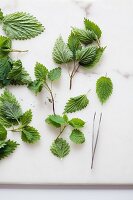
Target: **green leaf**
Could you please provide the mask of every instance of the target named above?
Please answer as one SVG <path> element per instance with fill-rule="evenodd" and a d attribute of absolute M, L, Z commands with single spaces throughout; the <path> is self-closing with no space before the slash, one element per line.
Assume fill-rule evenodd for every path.
<path fill-rule="evenodd" d="M 79 39 L 72 31 L 68 39 L 68 46 L 71 51 L 72 51 L 73 55 L 73 60 L 76 60 L 76 51 L 81 49 L 82 47 L 80 43 Z"/>
<path fill-rule="evenodd" d="M 0 149 L 4 147 L 6 145 L 6 141 L 0 141 Z"/>
<path fill-rule="evenodd" d="M 18 121 L 19 119 L 22 115 L 22 111 L 20 105 L 16 99 L 16 97 L 11 93 L 7 90 L 5 90 L 3 94 L 0 97 L 0 116 L 4 118 L 10 122 L 11 121 L 19 122 Z"/>
<path fill-rule="evenodd" d="M 0 58 L 0 88 L 1 88 L 10 84 L 10 80 L 8 78 L 8 74 L 12 68 L 12 60 L 8 57 L 2 57 L 4 58 Z"/>
<path fill-rule="evenodd" d="M 29 110 L 24 113 L 21 118 L 20 121 L 21 122 L 23 127 L 28 125 L 32 120 L 32 112 L 30 108 Z"/>
<path fill-rule="evenodd" d="M 94 34 L 95 33 L 89 30 L 85 30 L 76 28 L 73 28 L 73 31 L 78 38 L 80 42 L 86 45 L 90 44 L 94 41 L 96 40 L 96 35 Z"/>
<path fill-rule="evenodd" d="M 8 54 L 11 50 L 11 46 L 12 44 L 10 38 L 4 36 L 0 36 L 0 58 L 4 56 L 8 55 Z"/>
<path fill-rule="evenodd" d="M 82 50 L 77 51 L 77 53 L 76 57 L 79 62 L 80 65 L 82 66 L 86 66 L 93 62 L 93 60 L 94 60 L 96 56 L 97 48 L 96 46 L 89 46 L 91 47 L 86 47 L 82 48 Z"/>
<path fill-rule="evenodd" d="M 18 145 L 15 141 L 9 140 L 5 142 L 7 143 L 2 147 L 4 148 L 0 148 L 0 160 L 4 158 L 9 156 L 9 155 L 13 153 L 19 144 Z"/>
<path fill-rule="evenodd" d="M 113 85 L 111 79 L 107 77 L 102 76 L 102 77 L 99 78 L 96 83 L 96 92 L 100 101 L 102 104 L 105 103 L 112 93 L 113 89 Z"/>
<path fill-rule="evenodd" d="M 44 82 L 40 80 L 36 80 L 32 82 L 28 85 L 28 88 L 37 95 L 40 91 L 41 93 L 44 83 Z"/>
<path fill-rule="evenodd" d="M 6 119 L 4 117 L 0 116 L 0 125 L 1 123 L 4 127 L 9 128 L 12 126 L 12 123 Z"/>
<path fill-rule="evenodd" d="M 66 119 L 61 116 L 57 115 L 50 115 L 46 118 L 45 122 L 48 124 L 53 125 L 53 126 L 58 128 L 61 127 L 61 126 L 66 124 Z"/>
<path fill-rule="evenodd" d="M 0 24 L 3 19 L 4 18 L 2 10 L 0 8 Z"/>
<path fill-rule="evenodd" d="M 44 65 L 37 62 L 35 68 L 35 75 L 36 79 L 44 81 L 46 81 L 46 77 L 48 73 L 48 70 Z"/>
<path fill-rule="evenodd" d="M 44 31 L 44 27 L 42 25 L 36 18 L 31 15 L 27 13 L 22 12 L 18 12 L 16 13 L 15 13 L 4 16 L 3 21 L 3 30 L 5 31 L 6 35 L 12 39 L 16 39 L 23 40 L 33 38 L 35 37 Z"/>
<path fill-rule="evenodd" d="M 77 144 L 81 144 L 85 142 L 85 138 L 83 133 L 79 130 L 78 129 L 74 129 L 71 134 L 70 136 L 70 140 L 75 143 Z"/>
<path fill-rule="evenodd" d="M 60 78 L 61 74 L 61 68 L 59 67 L 57 68 L 55 68 L 51 70 L 48 74 L 48 77 L 50 81 L 58 80 Z"/>
<path fill-rule="evenodd" d="M 99 25 L 97 25 L 93 22 L 88 19 L 85 18 L 84 20 L 84 24 L 86 29 L 94 32 L 98 38 L 99 39 L 101 37 L 102 33 L 99 27 L 97 26 Z"/>
<path fill-rule="evenodd" d="M 99 62 L 102 55 L 106 47 L 102 48 L 98 48 L 96 52 L 96 55 L 93 61 L 89 63 L 90 64 L 83 67 L 90 68 L 94 66 Z"/>
<path fill-rule="evenodd" d="M 29 143 L 36 143 L 39 139 L 40 141 L 40 135 L 38 131 L 38 129 L 37 131 L 34 127 L 28 126 L 27 126 L 23 128 L 21 134 L 21 138 L 24 142 Z"/>
<path fill-rule="evenodd" d="M 68 47 L 64 42 L 62 37 L 60 36 L 56 41 L 54 46 L 52 56 L 53 54 L 53 61 L 54 59 L 55 63 L 60 64 L 67 63 L 71 61 L 73 57 L 73 55 L 71 51 Z"/>
<path fill-rule="evenodd" d="M 83 109 L 88 105 L 89 101 L 86 95 L 80 95 L 69 99 L 65 106 L 64 113 L 72 113 Z"/>
<path fill-rule="evenodd" d="M 51 150 L 52 154 L 60 158 L 63 158 L 69 154 L 70 150 L 70 145 L 66 142 L 67 141 L 61 138 L 56 139 L 54 142 L 53 142 L 51 147 L 50 150 Z"/>
<path fill-rule="evenodd" d="M 7 137 L 7 131 L 4 127 L 4 126 L 0 124 L 0 140 L 5 140 Z"/>
<path fill-rule="evenodd" d="M 85 122 L 81 119 L 77 118 L 73 118 L 68 122 L 69 124 L 70 125 L 75 128 L 80 128 L 84 127 Z"/>
<path fill-rule="evenodd" d="M 13 62 L 13 67 L 9 73 L 8 75 L 8 79 L 9 79 L 11 84 L 16 85 L 26 85 L 30 83 L 31 82 L 31 78 L 27 71 L 22 67 L 22 63 L 21 60 L 16 60 L 18 61 Z"/>

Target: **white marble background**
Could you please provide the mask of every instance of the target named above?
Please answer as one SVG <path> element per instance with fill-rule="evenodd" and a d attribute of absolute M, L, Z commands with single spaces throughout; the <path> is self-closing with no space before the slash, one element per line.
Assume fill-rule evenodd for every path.
<path fill-rule="evenodd" d="M 133 136 L 132 125 L 133 107 L 132 103 L 133 95 L 133 74 L 132 57 L 133 47 L 132 43 L 133 27 L 132 21 L 133 13 L 133 0 L 112 0 L 68 1 L 55 0 L 51 1 L 41 0 L 0 0 L 0 6 L 5 14 L 18 11 L 26 11 L 36 16 L 44 25 L 46 29 L 44 33 L 34 39 L 23 41 L 13 41 L 13 45 L 15 49 L 29 49 L 29 53 L 22 53 L 12 54 L 13 59 L 21 59 L 25 67 L 34 78 L 34 66 L 37 61 L 42 63 L 50 69 L 56 66 L 53 62 L 51 54 L 55 40 L 61 34 L 66 42 L 72 26 L 83 27 L 83 18 L 87 17 L 98 24 L 102 28 L 103 34 L 101 44 L 107 48 L 101 61 L 95 68 L 87 71 L 81 69 L 75 78 L 73 84 L 73 88 L 71 92 L 68 89 L 68 77 L 67 70 L 63 67 L 61 80 L 56 83 L 54 87 L 56 95 L 56 109 L 57 113 L 61 114 L 66 101 L 71 96 L 76 96 L 82 93 L 86 93 L 90 88 L 91 90 L 88 96 L 90 100 L 90 104 L 87 109 L 69 116 L 81 117 L 88 123 L 84 129 L 86 139 L 86 143 L 79 148 L 71 143 L 71 150 L 70 155 L 61 161 L 52 155 L 49 150 L 49 146 L 56 135 L 55 130 L 47 126 L 44 121 L 47 115 L 52 113 L 51 107 L 47 99 L 48 95 L 45 90 L 36 97 L 25 87 L 11 87 L 10 90 L 15 94 L 22 104 L 24 111 L 30 107 L 33 111 L 34 115 L 33 120 L 33 124 L 40 132 L 42 136 L 41 141 L 33 146 L 22 143 L 20 139 L 20 135 L 14 134 L 9 134 L 9 137 L 15 139 L 21 143 L 20 147 L 16 151 L 13 155 L 2 161 L 0 165 L 0 183 L 22 183 L 45 184 L 125 184 L 133 184 L 133 162 L 132 158 L 133 150 Z M 113 94 L 108 102 L 102 107 L 95 93 L 95 83 L 98 77 L 107 74 L 112 79 L 114 86 Z M 90 171 L 91 154 L 92 118 L 95 111 L 98 113 L 103 112 L 103 117 L 99 141 L 98 143 L 94 166 L 94 170 Z M 69 138 L 69 130 L 64 133 L 64 138 Z M 3 34 L 3 32 L 0 28 L 0 33 Z"/>

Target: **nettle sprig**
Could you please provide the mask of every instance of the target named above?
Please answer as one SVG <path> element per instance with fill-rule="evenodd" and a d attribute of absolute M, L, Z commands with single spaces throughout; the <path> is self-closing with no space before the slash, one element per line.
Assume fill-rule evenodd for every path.
<path fill-rule="evenodd" d="M 48 91 L 50 95 L 49 102 L 52 103 L 53 114 L 55 114 L 55 100 L 53 92 L 53 82 L 59 79 L 61 75 L 61 68 L 59 67 L 53 69 L 49 71 L 48 70 L 44 65 L 37 62 L 35 68 L 34 72 L 36 79 L 30 83 L 28 87 L 29 87 L 29 89 L 33 91 L 36 95 L 40 92 L 42 91 L 43 87 Z M 50 85 L 49 83 L 50 81 Z"/>
<path fill-rule="evenodd" d="M 6 141 L 7 133 L 7 131 L 18 132 L 22 135 L 21 136 L 22 141 L 23 141 L 30 144 L 35 143 L 39 140 L 40 140 L 40 135 L 38 131 L 33 127 L 29 125 L 32 120 L 32 112 L 33 111 L 29 110 L 24 113 L 23 113 L 20 105 L 14 95 L 7 90 L 5 90 L 3 94 L 0 97 L 0 145 L 1 143 L 0 152 L 0 159 L 1 159 L 7 156 L 15 150 L 17 146 L 17 143 L 13 141 L 9 140 Z"/>
<path fill-rule="evenodd" d="M 10 14 L 4 16 L 4 15 L 0 8 L 0 24 L 1 24 L 3 29 L 7 36 L 11 38 L 11 39 L 22 40 L 33 38 L 37 36 L 43 32 L 44 30 L 44 28 L 42 24 L 33 16 L 28 13 L 22 12 L 18 12 Z"/>
<path fill-rule="evenodd" d="M 70 132 L 69 138 L 73 143 L 78 144 L 82 144 L 85 142 L 85 138 L 84 134 L 80 129 L 84 127 L 85 123 L 85 121 L 79 118 L 75 118 L 69 119 L 66 113 L 72 113 L 83 109 L 88 105 L 89 101 L 86 95 L 79 95 L 81 96 L 74 97 L 69 99 L 65 106 L 63 116 L 57 115 L 50 115 L 46 118 L 45 122 L 50 125 L 51 125 L 56 128 L 59 129 L 59 132 L 56 138 L 53 142 L 50 148 L 52 154 L 60 158 L 62 158 L 68 155 L 70 151 L 70 145 L 66 140 L 61 137 L 64 132 L 69 125 L 72 129 L 71 134 Z"/>
<path fill-rule="evenodd" d="M 84 19 L 84 21 L 85 29 L 72 28 L 71 34 L 69 35 L 68 39 L 67 44 L 64 42 L 62 37 L 60 36 L 56 41 L 53 50 L 53 54 L 52 52 L 54 62 L 61 65 L 69 63 L 73 63 L 73 68 L 70 74 L 70 72 L 69 71 L 70 82 L 69 87 L 71 90 L 72 86 L 72 81 L 80 66 L 88 69 L 96 65 L 99 61 L 105 49 L 106 48 L 101 47 L 100 44 L 100 40 L 102 33 L 99 27 L 94 23 L 87 19 Z"/>

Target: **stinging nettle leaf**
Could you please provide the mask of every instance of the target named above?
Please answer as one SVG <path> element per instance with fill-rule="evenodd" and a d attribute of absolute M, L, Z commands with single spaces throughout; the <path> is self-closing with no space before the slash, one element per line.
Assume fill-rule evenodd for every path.
<path fill-rule="evenodd" d="M 73 57 L 73 56 L 72 52 L 69 48 L 64 42 L 62 37 L 61 36 L 58 38 L 57 39 L 54 46 L 52 56 L 53 54 L 53 60 L 56 62 L 54 63 L 60 64 L 67 63 L 71 61 Z"/>
<path fill-rule="evenodd" d="M 44 81 L 40 80 L 35 80 L 29 84 L 28 87 L 31 91 L 35 93 L 36 96 L 39 92 L 41 92 L 42 91 L 44 83 Z"/>
<path fill-rule="evenodd" d="M 6 145 L 6 141 L 0 141 L 0 149 L 4 147 Z"/>
<path fill-rule="evenodd" d="M 83 109 L 88 105 L 89 101 L 86 95 L 80 95 L 69 99 L 65 106 L 64 113 L 72 113 Z"/>
<path fill-rule="evenodd" d="M 75 143 L 77 144 L 81 144 L 85 142 L 85 137 L 83 133 L 79 130 L 78 129 L 74 129 L 70 135 L 70 140 Z"/>
<path fill-rule="evenodd" d="M 20 123 L 21 122 L 23 127 L 28 125 L 32 120 L 32 112 L 30 108 L 29 110 L 24 113 L 20 119 Z"/>
<path fill-rule="evenodd" d="M 24 127 L 23 127 L 21 134 L 21 137 L 22 141 L 26 142 L 27 143 L 34 143 L 38 141 L 39 139 L 40 141 L 40 135 L 38 131 L 38 129 L 37 131 L 34 127 L 28 126 Z"/>
<path fill-rule="evenodd" d="M 48 79 L 51 81 L 58 80 L 60 78 L 61 74 L 61 68 L 59 67 L 57 68 L 55 68 L 49 71 L 48 75 Z"/>
<path fill-rule="evenodd" d="M 96 92 L 100 101 L 102 104 L 106 102 L 111 95 L 113 90 L 113 85 L 111 79 L 108 77 L 103 77 L 105 76 L 101 77 L 97 80 L 96 85 Z"/>
<path fill-rule="evenodd" d="M 2 10 L 0 8 L 0 24 L 3 19 L 4 18 Z"/>
<path fill-rule="evenodd" d="M 37 62 L 35 68 L 35 75 L 36 79 L 44 81 L 46 81 L 46 77 L 48 73 L 48 70 L 44 65 Z"/>
<path fill-rule="evenodd" d="M 8 54 L 11 50 L 12 43 L 11 42 L 10 38 L 4 36 L 0 36 L 0 58 L 4 56 L 8 55 Z"/>
<path fill-rule="evenodd" d="M 70 145 L 66 142 L 67 141 L 61 138 L 56 139 L 54 142 L 53 142 L 51 147 L 50 150 L 51 150 L 52 154 L 60 158 L 63 158 L 69 154 L 70 150 Z"/>
<path fill-rule="evenodd" d="M 70 125 L 75 128 L 80 128 L 84 127 L 85 123 L 82 119 L 77 118 L 73 118 L 68 122 L 69 124 Z"/>
<path fill-rule="evenodd" d="M 57 128 L 61 127 L 61 126 L 66 124 L 66 118 L 63 117 L 59 115 L 50 115 L 46 118 L 45 122 L 46 120 L 46 123 L 52 125 Z"/>
<path fill-rule="evenodd" d="M 5 140 L 7 137 L 7 131 L 1 123 L 0 126 L 0 141 L 3 140 Z"/>
<path fill-rule="evenodd" d="M 100 36 L 101 38 L 102 33 L 100 29 L 97 24 L 96 24 L 88 19 L 85 18 L 84 20 L 84 24 L 86 29 L 94 32 L 99 40 Z"/>
<path fill-rule="evenodd" d="M 3 25 L 3 30 L 5 31 L 6 35 L 12 39 L 24 40 L 27 39 L 33 38 L 40 34 L 44 31 L 44 27 L 42 25 L 36 18 L 31 15 L 27 13 L 21 12 L 18 12 L 4 16 L 3 21 L 2 19 Z"/>
<path fill-rule="evenodd" d="M 83 66 L 87 66 L 94 60 L 96 56 L 97 48 L 96 46 L 92 46 L 88 47 L 85 47 L 78 51 L 77 50 L 77 54 L 76 57 L 79 62 L 80 65 Z"/>

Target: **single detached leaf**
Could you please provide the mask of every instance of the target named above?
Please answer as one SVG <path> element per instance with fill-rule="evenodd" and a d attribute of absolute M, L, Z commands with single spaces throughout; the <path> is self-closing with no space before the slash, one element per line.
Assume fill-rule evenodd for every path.
<path fill-rule="evenodd" d="M 80 128 L 84 127 L 85 122 L 81 119 L 77 118 L 73 118 L 68 122 L 69 124 L 70 125 L 75 128 Z"/>
<path fill-rule="evenodd" d="M 37 62 L 35 68 L 35 75 L 36 79 L 44 81 L 46 81 L 46 77 L 48 73 L 48 70 L 44 65 Z"/>
<path fill-rule="evenodd" d="M 97 48 L 96 46 L 91 46 L 89 47 L 85 47 L 78 51 L 77 50 L 77 54 L 76 57 L 79 62 L 80 65 L 83 66 L 89 65 L 94 60 L 96 56 Z"/>
<path fill-rule="evenodd" d="M 79 95 L 81 96 L 77 96 L 69 99 L 65 106 L 64 113 L 72 113 L 83 109 L 88 105 L 89 101 L 86 95 Z"/>
<path fill-rule="evenodd" d="M 24 142 L 29 143 L 36 143 L 39 139 L 40 141 L 40 135 L 38 131 L 38 129 L 37 131 L 34 127 L 28 126 L 27 126 L 22 129 L 21 138 Z"/>
<path fill-rule="evenodd" d="M 10 84 L 10 80 L 8 78 L 8 74 L 12 68 L 12 61 L 8 56 L 4 56 L 6 57 L 0 58 L 0 88 L 4 88 L 2 87 L 9 85 Z"/>
<path fill-rule="evenodd" d="M 70 145 L 66 142 L 67 141 L 61 138 L 56 139 L 54 142 L 53 142 L 51 147 L 50 150 L 51 150 L 52 154 L 60 158 L 63 158 L 69 154 L 70 150 Z"/>
<path fill-rule="evenodd" d="M 70 140 L 75 143 L 77 144 L 81 144 L 85 142 L 85 138 L 83 133 L 79 130 L 78 129 L 74 129 L 71 134 L 70 136 Z"/>
<path fill-rule="evenodd" d="M 40 80 L 35 80 L 29 84 L 28 87 L 29 89 L 37 95 L 40 91 L 41 93 L 44 83 L 44 81 Z"/>
<path fill-rule="evenodd" d="M 46 118 L 45 122 L 48 124 L 53 125 L 53 126 L 58 128 L 61 127 L 61 126 L 66 124 L 66 121 L 64 117 L 57 115 L 50 115 Z"/>
<path fill-rule="evenodd" d="M 18 122 L 19 119 L 22 115 L 22 111 L 20 105 L 16 99 L 16 97 L 11 93 L 7 90 L 5 90 L 3 94 L 0 97 L 0 115 L 1 117 L 6 119 L 7 121 L 11 122 L 15 121 L 13 122 Z"/>
<path fill-rule="evenodd" d="M 96 52 L 96 55 L 93 61 L 92 61 L 87 65 L 83 67 L 90 68 L 94 66 L 99 62 L 102 55 L 106 47 L 102 48 L 98 48 Z"/>
<path fill-rule="evenodd" d="M 64 42 L 61 36 L 56 40 L 53 50 L 53 55 L 52 53 L 53 57 L 53 61 L 54 59 L 55 63 L 60 64 L 67 63 L 71 61 L 73 57 L 73 56 L 72 52 L 69 48 Z"/>
<path fill-rule="evenodd" d="M 7 137 L 7 131 L 4 127 L 4 126 L 0 124 L 0 141 L 3 140 L 5 140 Z"/>
<path fill-rule="evenodd" d="M 72 51 L 73 55 L 73 60 L 76 60 L 76 52 L 77 50 L 81 50 L 82 46 L 81 46 L 79 38 L 72 32 L 71 33 L 68 39 L 68 46 L 71 51 Z"/>
<path fill-rule="evenodd" d="M 15 141 L 9 140 L 5 142 L 7 143 L 2 147 L 4 148 L 0 148 L 0 160 L 5 158 L 9 156 L 9 155 L 13 153 L 19 144 L 18 145 Z"/>
<path fill-rule="evenodd" d="M 27 13 L 22 12 L 19 12 L 11 14 L 4 16 L 2 23 L 3 21 L 3 30 L 5 31 L 6 35 L 12 39 L 24 40 L 27 39 L 33 38 L 35 37 L 44 31 L 44 27 L 42 25 L 36 18 L 31 15 Z"/>
<path fill-rule="evenodd" d="M 93 31 L 96 35 L 98 39 L 101 37 L 102 33 L 99 27 L 97 26 L 99 25 L 97 25 L 93 22 L 88 19 L 85 18 L 84 21 L 85 28 L 88 30 Z"/>
<path fill-rule="evenodd" d="M 112 93 L 113 89 L 113 85 L 111 79 L 107 77 L 103 77 L 105 76 L 101 77 L 97 80 L 96 87 L 96 92 L 100 101 L 102 104 L 105 103 Z"/>
<path fill-rule="evenodd" d="M 59 67 L 57 68 L 55 68 L 51 70 L 48 74 L 48 77 L 50 81 L 58 80 L 60 78 L 61 74 L 61 68 Z"/>
<path fill-rule="evenodd" d="M 80 42 L 86 45 L 91 44 L 95 39 L 96 41 L 96 35 L 94 34 L 95 33 L 89 30 L 85 30 L 76 28 L 73 28 L 73 31 L 78 38 Z"/>
<path fill-rule="evenodd" d="M 8 76 L 9 81 L 10 79 L 10 84 L 17 85 L 26 85 L 30 83 L 31 83 L 31 78 L 27 71 L 22 67 L 22 63 L 21 60 L 16 60 L 18 61 L 13 62 L 13 67 L 9 73 Z"/>
<path fill-rule="evenodd" d="M 21 122 L 23 127 L 28 125 L 32 120 L 32 112 L 30 108 L 29 110 L 24 113 L 21 118 L 20 121 Z"/>
<path fill-rule="evenodd" d="M 10 38 L 4 36 L 0 36 L 0 58 L 4 56 L 8 55 L 8 54 L 11 50 L 11 46 L 12 44 Z"/>

